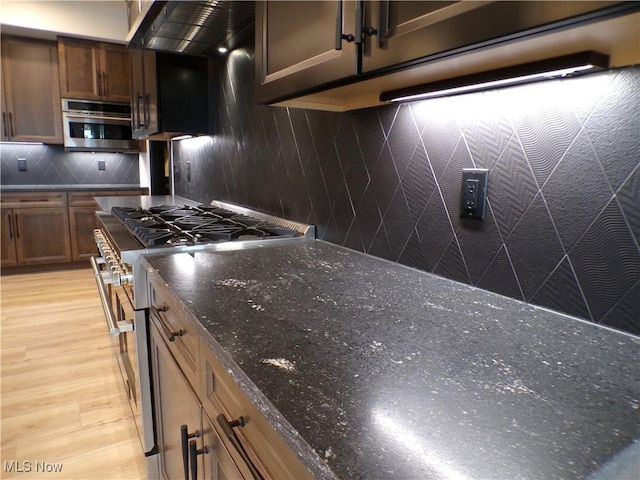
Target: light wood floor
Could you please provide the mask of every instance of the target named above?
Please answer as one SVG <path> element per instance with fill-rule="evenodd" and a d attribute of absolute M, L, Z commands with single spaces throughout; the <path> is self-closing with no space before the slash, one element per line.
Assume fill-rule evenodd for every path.
<path fill-rule="evenodd" d="M 87 268 L 54 272 L 4 275 L 0 278 L 1 390 L 1 447 L 0 478 L 95 479 L 140 479 L 145 477 L 144 458 L 109 338 L 91 270 Z M 60 473 L 36 471 L 37 462 L 63 465 Z"/>

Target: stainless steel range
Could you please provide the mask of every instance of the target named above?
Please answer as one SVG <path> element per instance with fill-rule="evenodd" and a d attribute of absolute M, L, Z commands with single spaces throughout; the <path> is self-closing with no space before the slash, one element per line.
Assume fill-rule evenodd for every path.
<path fill-rule="evenodd" d="M 259 245 L 263 242 L 291 242 L 315 237 L 315 227 L 258 212 L 237 205 L 219 201 L 201 205 L 188 201 L 183 204 L 166 204 L 155 197 L 138 197 L 136 205 L 125 205 L 136 200 L 126 199 L 109 211 L 97 212 L 98 228 L 94 235 L 101 256 L 92 258 L 91 262 L 108 326 L 144 452 L 147 458 L 147 472 L 149 479 L 157 476 L 156 440 L 151 390 L 148 339 L 147 333 L 149 301 L 146 272 L 141 266 L 141 258 L 145 255 L 212 250 L 241 249 Z"/>

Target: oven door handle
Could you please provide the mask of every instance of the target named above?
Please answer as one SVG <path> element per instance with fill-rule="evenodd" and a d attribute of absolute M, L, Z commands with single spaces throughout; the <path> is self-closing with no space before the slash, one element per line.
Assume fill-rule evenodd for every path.
<path fill-rule="evenodd" d="M 116 337 L 123 331 L 133 330 L 133 325 L 129 324 L 122 327 L 119 327 L 114 315 L 110 304 L 101 272 L 98 265 L 98 260 L 94 256 L 90 257 L 90 261 L 97 287 L 109 331 L 109 336 Z"/>

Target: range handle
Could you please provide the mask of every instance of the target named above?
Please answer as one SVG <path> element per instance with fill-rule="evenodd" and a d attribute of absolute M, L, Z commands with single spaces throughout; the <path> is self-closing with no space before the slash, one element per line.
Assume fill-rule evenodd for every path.
<path fill-rule="evenodd" d="M 113 312 L 109 299 L 101 270 L 99 264 L 104 263 L 104 259 L 92 256 L 90 258 L 90 262 L 94 276 L 104 313 L 108 328 L 109 335 L 116 338 L 120 333 L 133 330 L 133 324 L 124 322 L 119 325 Z"/>

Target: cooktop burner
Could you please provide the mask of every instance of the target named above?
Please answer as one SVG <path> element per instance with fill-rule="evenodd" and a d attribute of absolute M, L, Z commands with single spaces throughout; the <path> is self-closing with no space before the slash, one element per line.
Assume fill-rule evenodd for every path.
<path fill-rule="evenodd" d="M 187 206 L 159 205 L 147 209 L 124 207 L 113 207 L 111 213 L 116 217 L 147 247 L 155 247 L 169 245 L 188 245 L 237 240 L 247 240 L 274 237 L 294 237 L 300 235 L 296 229 L 268 222 L 211 205 Z"/>

